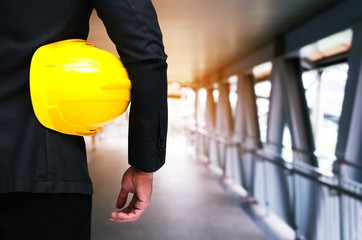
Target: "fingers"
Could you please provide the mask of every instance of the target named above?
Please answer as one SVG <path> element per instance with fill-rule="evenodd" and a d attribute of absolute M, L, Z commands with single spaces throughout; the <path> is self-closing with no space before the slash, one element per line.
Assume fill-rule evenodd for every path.
<path fill-rule="evenodd" d="M 136 221 L 142 215 L 145 210 L 147 206 L 139 200 L 137 195 L 134 195 L 133 198 L 128 207 L 118 212 L 112 212 L 109 219 L 112 221 L 121 222 L 125 222 Z"/>
<path fill-rule="evenodd" d="M 119 209 L 123 208 L 125 205 L 127 201 L 128 196 L 128 192 L 122 187 L 116 203 L 116 207 Z"/>
<path fill-rule="evenodd" d="M 124 174 L 122 180 L 122 187 L 117 200 L 116 207 L 123 210 L 116 212 L 112 212 L 109 220 L 120 222 L 125 222 L 134 221 L 138 219 L 143 213 L 150 202 L 152 193 L 152 189 L 153 173 L 147 173 L 138 171 L 130 167 Z M 128 207 L 124 208 L 127 202 L 128 194 L 130 193 L 135 193 Z"/>
<path fill-rule="evenodd" d="M 144 210 L 136 209 L 132 209 L 126 208 L 119 212 L 112 212 L 109 219 L 112 221 L 121 222 L 119 223 L 126 222 L 132 222 L 138 220 L 142 214 L 143 214 Z"/>

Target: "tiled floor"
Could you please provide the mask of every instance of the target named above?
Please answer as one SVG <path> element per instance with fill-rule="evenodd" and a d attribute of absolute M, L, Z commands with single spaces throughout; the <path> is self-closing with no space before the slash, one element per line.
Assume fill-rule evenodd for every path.
<path fill-rule="evenodd" d="M 264 234 L 250 219 L 240 207 L 235 204 L 225 192 L 217 181 L 211 177 L 209 170 L 201 163 L 194 160 L 190 154 L 184 138 L 170 138 L 168 143 L 167 164 L 155 174 L 153 199 L 151 204 L 139 221 L 132 223 L 117 224 L 108 220 L 108 215 L 114 208 L 120 185 L 120 180 L 123 172 L 127 167 L 127 142 L 123 140 L 107 140 L 97 141 L 96 151 L 92 151 L 92 146 L 88 140 L 90 169 L 94 184 L 92 240 L 101 240 L 121 239 L 128 240 L 194 240 L 232 240 L 236 239 L 255 240 L 268 239 Z"/>

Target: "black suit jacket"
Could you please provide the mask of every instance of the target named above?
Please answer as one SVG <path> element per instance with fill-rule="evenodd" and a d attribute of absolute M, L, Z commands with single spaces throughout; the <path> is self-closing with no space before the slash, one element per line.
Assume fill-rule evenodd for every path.
<path fill-rule="evenodd" d="M 45 44 L 71 38 L 86 39 L 88 34 L 90 13 L 95 9 L 105 25 L 108 33 L 115 45 L 132 81 L 132 97 L 129 128 L 129 164 L 140 170 L 150 172 L 158 170 L 165 163 L 165 151 L 167 128 L 167 96 L 166 57 L 156 14 L 150 0 L 3 0 L 0 5 L 0 171 L 0 193 L 17 191 L 34 192 L 74 192 L 92 194 L 92 187 L 88 173 L 84 140 L 80 137 L 61 134 L 45 128 L 37 121 L 32 108 L 29 91 L 29 68 L 32 56 L 36 49 Z"/>

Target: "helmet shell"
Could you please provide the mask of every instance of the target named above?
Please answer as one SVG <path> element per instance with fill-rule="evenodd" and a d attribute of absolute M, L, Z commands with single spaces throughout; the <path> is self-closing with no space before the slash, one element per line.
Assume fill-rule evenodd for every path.
<path fill-rule="evenodd" d="M 131 82 L 128 76 L 127 72 L 119 58 L 108 52 L 95 47 L 94 45 L 84 40 L 72 39 L 45 45 L 36 50 L 33 56 L 30 69 L 30 90 L 32 103 L 35 114 L 40 123 L 47 128 L 66 134 L 85 136 L 90 136 L 95 134 L 100 128 L 113 120 L 122 114 L 127 108 L 130 101 Z"/>

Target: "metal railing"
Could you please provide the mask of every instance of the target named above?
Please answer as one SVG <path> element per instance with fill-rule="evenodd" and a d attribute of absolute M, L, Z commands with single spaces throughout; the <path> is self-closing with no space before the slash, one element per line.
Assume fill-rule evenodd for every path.
<path fill-rule="evenodd" d="M 204 129 L 190 128 L 189 137 L 195 147 L 196 153 L 207 162 L 216 166 L 223 172 L 222 176 L 230 179 L 244 188 L 248 193 L 249 197 L 254 199 L 268 211 L 272 212 L 287 223 L 295 231 L 297 239 L 336 240 L 362 240 L 362 184 L 346 178 L 339 174 L 325 174 L 319 169 L 303 162 L 303 155 L 312 153 L 293 149 L 294 158 L 292 162 L 285 161 L 273 148 L 269 149 L 267 144 L 262 145 L 254 139 L 240 139 L 220 136 L 210 133 Z M 339 160 L 338 164 L 346 164 L 350 167 L 358 168 L 358 165 Z M 283 146 L 275 146 L 280 148 Z"/>

